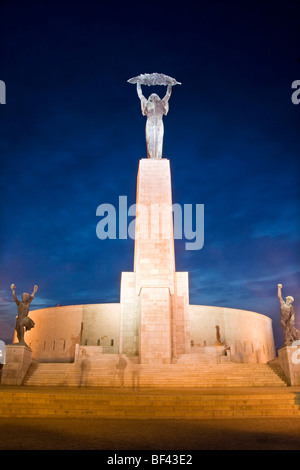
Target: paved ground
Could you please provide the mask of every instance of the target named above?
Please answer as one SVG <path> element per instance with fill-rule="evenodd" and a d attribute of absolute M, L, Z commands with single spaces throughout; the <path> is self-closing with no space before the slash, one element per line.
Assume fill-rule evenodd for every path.
<path fill-rule="evenodd" d="M 0 418 L 0 450 L 84 450 L 95 449 L 118 450 L 229 450 L 300 450 L 300 419 L 273 419 L 197 420 L 153 420 L 85 419 L 12 419 Z"/>
<path fill-rule="evenodd" d="M 300 419 L 289 419 L 275 418 L 191 420 L 160 420 L 110 419 L 97 418 L 79 419 L 54 418 L 50 419 L 16 419 L 0 417 L 0 450 L 103 450 L 242 450 L 300 450 Z M 14 389 L 20 391 L 29 391 L 29 387 L 1 387 L 1 393 L 10 391 Z M 58 392 L 56 387 L 51 388 L 38 387 L 37 391 L 45 390 Z M 63 392 L 78 393 L 78 389 L 70 387 Z M 92 388 L 82 388 L 79 393 L 90 393 Z M 218 393 L 230 393 L 230 389 L 218 389 Z M 130 393 L 123 390 L 114 390 L 114 393 Z M 280 389 L 280 391 L 291 391 L 290 387 Z M 243 389 L 244 393 L 255 391 L 252 389 Z M 206 393 L 216 393 L 216 390 L 207 390 Z M 260 393 L 267 391 L 260 387 Z M 299 388 L 293 389 L 298 392 Z"/>

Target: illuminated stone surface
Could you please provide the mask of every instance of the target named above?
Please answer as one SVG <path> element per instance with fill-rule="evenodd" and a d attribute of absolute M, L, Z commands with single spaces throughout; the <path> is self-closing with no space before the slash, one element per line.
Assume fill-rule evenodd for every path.
<path fill-rule="evenodd" d="M 192 419 L 259 418 L 300 418 L 300 411 L 297 402 L 297 394 L 285 387 L 279 390 L 250 388 L 239 389 L 234 393 L 223 389 L 215 390 L 208 389 L 195 392 L 191 391 L 157 391 L 152 394 L 145 392 L 134 394 L 129 391 L 118 392 L 120 391 L 75 388 L 67 390 L 62 388 L 52 390 L 48 387 L 45 391 L 38 392 L 26 389 L 19 391 L 0 390 L 0 411 L 1 417 L 61 418 L 65 417 L 74 418 L 113 418 L 136 419 Z M 127 427 L 131 429 L 132 423 L 127 422 Z"/>
<path fill-rule="evenodd" d="M 3 367 L 1 379 L 1 385 L 21 385 L 27 372 L 32 360 L 32 353 L 31 349 L 24 345 L 17 344 L 19 345 L 6 345 L 6 363 Z"/>
<path fill-rule="evenodd" d="M 300 345 L 294 347 L 290 346 L 286 346 L 282 348 L 278 351 L 279 362 L 283 371 L 287 379 L 289 385 L 294 386 L 300 386 Z"/>
<path fill-rule="evenodd" d="M 26 334 L 27 342 L 33 352 L 33 358 L 41 362 L 71 362 L 78 373 L 92 377 L 90 369 L 95 370 L 103 386 L 108 386 L 115 373 L 118 355 L 121 351 L 128 362 L 127 372 L 138 363 L 147 369 L 138 370 L 146 385 L 158 383 L 157 373 L 151 369 L 152 365 L 160 367 L 159 372 L 164 387 L 169 381 L 166 367 L 171 366 L 175 375 L 174 384 L 188 364 L 197 375 L 197 367 L 209 364 L 222 366 L 239 363 L 264 363 L 276 358 L 271 319 L 258 313 L 235 309 L 189 304 L 189 285 L 187 272 L 176 272 L 173 233 L 171 180 L 169 159 L 141 159 L 137 179 L 137 214 L 133 272 L 122 272 L 121 279 L 120 303 L 70 306 L 62 306 L 31 311 L 31 316 L 37 326 Z M 73 382 L 71 370 L 63 375 L 65 385 L 78 385 L 78 377 Z M 44 381 L 42 368 L 37 368 L 31 379 Z M 216 346 L 216 324 L 220 327 L 221 346 Z M 252 370 L 245 370 L 244 383 L 252 374 Z M 186 379 L 186 385 L 194 386 L 195 382 Z M 54 380 L 52 374 L 48 376 L 49 383 Z M 261 385 L 265 382 L 259 379 L 257 383 Z M 206 384 L 216 383 L 207 379 Z M 116 379 L 113 386 L 120 386 Z M 91 383 L 100 383 L 94 378 Z M 224 375 L 223 384 L 228 381 Z M 199 376 L 197 383 L 203 383 Z M 107 374 L 110 381 L 106 383 Z"/>
<path fill-rule="evenodd" d="M 141 159 L 140 163 L 137 181 L 137 206 L 134 261 L 134 273 L 123 273 L 121 288 L 121 352 L 128 355 L 139 353 L 141 363 L 170 363 L 174 357 L 189 352 L 190 348 L 190 338 L 188 308 L 188 273 L 176 273 L 175 267 L 171 183 L 170 167 L 169 160 Z"/>

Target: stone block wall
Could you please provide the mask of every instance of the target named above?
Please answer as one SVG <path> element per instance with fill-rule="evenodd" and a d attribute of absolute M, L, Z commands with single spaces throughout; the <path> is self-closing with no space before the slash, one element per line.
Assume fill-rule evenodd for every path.
<path fill-rule="evenodd" d="M 93 304 L 56 307 L 31 311 L 29 315 L 35 322 L 35 327 L 25 334 L 25 341 L 32 350 L 33 358 L 41 362 L 74 362 L 76 345 L 95 346 L 101 348 L 102 352 L 111 354 L 119 352 L 119 336 L 120 304 L 116 303 L 114 304 Z"/>
<path fill-rule="evenodd" d="M 81 339 L 80 344 L 83 346 L 101 347 L 103 354 L 114 354 L 119 352 L 120 308 L 120 304 L 106 303 L 108 304 L 91 304 L 82 306 L 82 322 Z"/>
<path fill-rule="evenodd" d="M 191 352 L 201 352 L 203 347 L 208 346 L 216 345 L 216 325 L 220 327 L 221 342 L 225 342 L 230 347 L 232 360 L 236 362 L 267 362 L 275 358 L 276 356 L 272 325 L 272 321 L 269 317 L 255 312 L 229 308 L 206 306 L 190 305 L 189 309 L 190 313 L 191 331 Z"/>
<path fill-rule="evenodd" d="M 140 301 L 139 296 L 136 295 L 136 274 L 133 272 L 123 272 L 121 279 L 120 309 L 120 352 L 121 352 L 130 356 L 138 354 L 139 346 L 139 305 Z"/>
<path fill-rule="evenodd" d="M 300 345 L 296 346 L 287 346 L 279 349 L 278 354 L 279 362 L 282 369 L 284 373 L 288 383 L 291 386 L 300 386 Z"/>
<path fill-rule="evenodd" d="M 80 342 L 82 322 L 82 305 L 74 306 L 64 306 L 35 310 L 30 312 L 29 315 L 35 323 L 35 327 L 29 331 L 25 333 L 25 341 L 32 350 L 34 359 L 46 362 L 73 362 L 75 351 L 75 345 Z"/>
<path fill-rule="evenodd" d="M 140 296 L 141 302 L 140 344 L 139 351 L 140 358 L 140 362 L 146 364 L 170 363 L 172 355 L 171 346 L 171 301 L 170 290 L 165 287 L 158 288 L 152 287 L 142 287 Z"/>
<path fill-rule="evenodd" d="M 6 345 L 6 364 L 3 366 L 1 378 L 1 385 L 20 385 L 22 384 L 29 367 L 32 361 L 32 353 L 31 349 L 26 346 L 16 345 Z"/>

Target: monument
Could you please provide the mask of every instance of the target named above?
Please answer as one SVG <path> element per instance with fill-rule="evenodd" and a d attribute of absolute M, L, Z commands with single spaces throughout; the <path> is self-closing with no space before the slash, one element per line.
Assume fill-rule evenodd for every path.
<path fill-rule="evenodd" d="M 135 238 L 133 271 L 121 273 L 120 303 L 74 305 L 53 307 L 31 311 L 29 319 L 28 314 L 29 305 L 36 291 L 17 306 L 20 311 L 13 346 L 20 347 L 26 329 L 26 339 L 36 363 L 51 363 L 88 364 L 88 372 L 78 365 L 81 381 L 92 380 L 94 365 L 101 363 L 103 374 L 110 369 L 118 377 L 135 369 L 135 377 L 142 381 L 140 373 L 154 366 L 163 373 L 171 366 L 199 365 L 204 364 L 245 363 L 264 364 L 276 358 L 272 322 L 268 316 L 256 312 L 216 306 L 191 305 L 189 299 L 189 273 L 176 271 L 173 221 L 171 171 L 170 160 L 163 157 L 163 116 L 167 115 L 173 86 L 181 84 L 173 78 L 163 74 L 141 74 L 127 81 L 137 86 L 137 93 L 140 100 L 142 113 L 146 118 L 146 135 L 147 157 L 140 159 L 137 177 Z M 157 85 L 168 87 L 162 99 L 153 92 L 147 99 L 141 90 L 144 85 L 148 86 Z M 103 375 L 101 384 L 106 383 Z M 111 377 L 107 383 L 112 383 Z"/>
<path fill-rule="evenodd" d="M 134 273 L 122 273 L 121 292 L 121 310 L 120 351 L 125 354 L 139 354 L 141 363 L 171 363 L 172 357 L 190 352 L 190 337 L 188 309 L 188 273 L 176 273 L 175 264 L 170 164 L 168 159 L 162 159 L 163 135 L 162 115 L 168 113 L 168 103 L 171 93 L 172 83 L 177 84 L 175 80 L 161 74 L 148 74 L 129 80 L 130 84 L 136 81 L 143 114 L 147 115 L 146 136 L 148 159 L 141 159 L 138 172 Z M 141 83 L 149 85 L 158 84 L 168 86 L 166 96 L 161 100 L 157 94 L 151 94 L 147 101 L 141 91 Z"/>
<path fill-rule="evenodd" d="M 281 295 L 282 284 L 278 284 L 278 297 L 280 302 L 281 308 L 281 325 L 283 330 L 284 340 L 283 346 L 291 346 L 293 342 L 300 339 L 300 333 L 295 327 L 295 313 L 293 305 L 294 299 L 292 296 L 287 296 L 285 303 Z"/>
<path fill-rule="evenodd" d="M 30 304 L 34 298 L 38 288 L 35 284 L 32 294 L 24 293 L 22 295 L 22 301 L 18 300 L 15 290 L 16 288 L 15 284 L 12 284 L 11 287 L 13 298 L 17 306 L 18 314 L 16 318 L 15 329 L 15 335 L 18 340 L 13 343 L 6 346 L 6 363 L 3 369 L 1 379 L 1 384 L 6 385 L 20 385 L 22 384 L 32 360 L 32 351 L 25 341 L 25 333 L 35 327 L 35 322 L 28 316 Z"/>

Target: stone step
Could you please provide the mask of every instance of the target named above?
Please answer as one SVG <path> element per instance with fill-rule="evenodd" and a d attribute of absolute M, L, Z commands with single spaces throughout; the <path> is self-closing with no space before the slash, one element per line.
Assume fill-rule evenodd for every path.
<path fill-rule="evenodd" d="M 136 365 L 129 363 L 124 373 L 124 385 L 128 387 L 132 385 L 133 381 L 139 381 L 141 387 L 173 388 L 178 387 L 184 388 L 230 386 L 287 386 L 282 376 L 266 364 L 192 364 L 188 364 Z M 44 385 L 55 386 L 59 385 L 72 386 L 84 385 L 89 386 L 120 387 L 120 373 L 116 370 L 115 363 L 112 368 L 111 358 L 108 362 L 101 358 L 101 361 L 91 361 L 90 367 L 84 368 L 86 364 L 80 361 L 72 364 L 58 363 L 33 363 L 30 367 L 23 385 Z"/>
<path fill-rule="evenodd" d="M 246 417 L 244 418 L 263 417 L 291 418 L 300 419 L 299 410 L 280 410 L 274 409 L 264 410 L 250 409 L 224 410 L 220 409 L 206 410 L 163 410 L 153 410 L 149 411 L 141 410 L 129 410 L 124 408 L 120 410 L 93 410 L 85 409 L 81 410 L 75 409 L 64 410 L 58 409 L 57 410 L 49 409 L 27 410 L 13 410 L 9 412 L 4 412 L 2 417 L 11 418 L 17 417 L 30 418 L 63 418 L 67 417 L 74 418 L 88 417 L 101 418 L 109 418 L 118 419 L 122 418 L 131 419 L 155 419 L 159 418 L 164 419 L 198 419 L 218 417 Z"/>
<path fill-rule="evenodd" d="M 175 389 L 182 388 L 182 389 L 195 388 L 238 387 L 242 386 L 241 382 L 227 381 L 229 382 L 221 382 L 191 383 L 187 383 L 182 385 L 177 383 L 174 384 L 165 382 L 141 382 L 139 386 L 142 388 L 170 388 Z M 78 387 L 82 386 L 101 387 L 105 388 L 116 387 L 120 387 L 120 383 L 108 382 L 104 383 L 101 381 L 86 381 L 74 380 L 72 381 L 68 381 L 67 386 L 71 386 Z M 248 387 L 277 387 L 280 385 L 278 383 L 274 383 L 258 381 L 246 382 L 244 380 L 243 386 Z M 38 380 L 37 384 L 31 383 L 29 385 L 46 386 L 64 386 L 64 381 L 54 381 L 49 385 L 49 380 L 42 381 Z M 133 386 L 131 383 L 125 383 L 125 387 L 129 388 Z"/>
<path fill-rule="evenodd" d="M 266 363 L 257 363 L 253 364 L 247 363 L 236 363 L 212 364 L 153 364 L 154 365 L 146 364 L 134 364 L 129 361 L 128 364 L 128 368 L 133 368 L 137 367 L 146 370 L 167 370 L 165 369 L 174 370 L 190 370 L 213 369 L 211 370 L 220 369 L 235 369 L 237 368 L 242 369 L 261 370 L 270 366 Z M 41 362 L 34 362 L 34 364 L 44 366 L 42 367 L 57 368 L 80 367 L 82 360 L 74 363 L 57 362 L 55 363 Z M 94 360 L 89 362 L 92 367 L 114 368 L 116 365 L 116 363 L 107 362 L 103 360 L 100 361 Z"/>
<path fill-rule="evenodd" d="M 225 381 L 215 382 L 211 381 L 203 382 L 189 382 L 181 384 L 177 382 L 176 383 L 172 383 L 165 381 L 160 382 L 140 381 L 140 387 L 151 387 L 174 388 L 186 388 L 219 387 L 219 386 L 226 387 L 238 387 L 242 386 L 249 387 L 253 386 L 254 387 L 259 386 L 264 387 L 268 386 L 273 387 L 283 386 L 277 382 L 259 381 L 234 381 Z M 86 380 L 74 379 L 67 381 L 66 386 L 84 386 L 107 387 L 120 387 L 120 382 L 105 381 L 99 380 Z M 52 379 L 51 383 L 47 379 L 43 380 L 37 380 L 36 382 L 32 381 L 24 385 L 49 386 L 62 386 L 66 384 L 62 379 L 61 381 Z M 124 387 L 131 387 L 133 383 L 124 381 Z"/>
<path fill-rule="evenodd" d="M 221 418 L 256 418 L 268 417 L 285 418 L 289 417 L 294 418 L 299 418 L 299 412 L 295 411 L 279 410 L 222 410 L 190 411 L 171 414 L 166 411 L 152 411 L 148 413 L 144 412 L 142 413 L 129 411 L 125 410 L 121 411 L 106 411 L 104 412 L 96 410 L 95 411 L 85 410 L 80 411 L 76 410 L 60 410 L 53 412 L 53 410 L 35 410 L 35 412 L 31 412 L 31 410 L 24 410 L 27 412 L 25 413 L 17 411 L 5 412 L 1 415 L 4 418 L 80 418 L 84 417 L 97 418 L 109 418 L 144 419 L 198 419 Z"/>
<path fill-rule="evenodd" d="M 42 392 L 16 392 L 3 389 L 0 393 L 0 416 L 5 417 L 50 418 L 75 417 L 129 418 L 140 419 L 153 419 L 157 418 L 172 419 L 180 418 L 184 419 L 270 417 L 287 417 L 300 418 L 300 408 L 296 401 L 296 394 L 292 392 L 280 393 L 252 393 L 202 394 L 169 394 L 131 393 L 125 392 L 114 396 L 112 391 L 102 394 L 92 394 L 87 391 L 83 392 L 79 389 L 71 394 L 46 391 Z"/>
<path fill-rule="evenodd" d="M 177 380 L 183 377 L 188 378 L 204 378 L 209 377 L 213 378 L 236 377 L 249 377 L 250 373 L 234 371 L 230 373 L 213 373 L 215 372 L 207 373 L 192 373 L 186 372 L 181 374 L 165 373 L 161 372 L 157 373 L 150 373 L 146 371 L 142 371 L 137 373 L 128 371 L 123 375 L 128 376 L 132 376 L 133 374 L 137 374 L 141 376 L 153 378 L 158 377 L 165 377 L 172 378 Z M 87 373 L 92 376 L 100 376 L 113 377 L 117 372 L 110 372 L 103 370 L 81 371 L 76 369 L 72 370 L 59 371 L 43 369 L 45 370 L 40 370 L 36 373 L 35 371 L 32 375 L 36 374 L 53 375 L 62 376 L 66 374 L 81 375 Z M 269 377 L 273 378 L 276 377 L 281 378 L 273 373 L 264 372 L 258 373 L 253 372 L 250 377 Z"/>
<path fill-rule="evenodd" d="M 287 394 L 281 395 L 278 391 L 273 394 L 262 394 L 238 395 L 238 393 L 226 395 L 204 395 L 200 393 L 196 395 L 181 395 L 176 393 L 172 396 L 166 395 L 155 397 L 155 395 L 131 394 L 128 396 L 122 394 L 122 402 L 132 406 L 138 404 L 136 403 L 166 405 L 171 403 L 177 406 L 181 405 L 182 403 L 190 405 L 215 404 L 219 403 L 231 405 L 232 403 L 243 404 L 247 403 L 260 405 L 267 403 L 289 405 L 295 403 L 295 398 L 293 394 Z M 57 395 L 51 392 L 40 394 L 18 394 L 14 393 L 0 394 L 1 398 L 1 407 L 5 404 L 13 404 L 23 406 L 24 403 L 52 404 L 56 402 L 67 403 L 72 399 L 72 403 L 82 404 L 84 407 L 86 403 L 91 403 L 99 405 L 115 405 L 120 403 L 120 395 L 114 396 L 109 394 L 105 396 L 97 395 L 91 395 L 81 394 L 80 388 L 75 395 Z"/>
<path fill-rule="evenodd" d="M 295 411 L 299 412 L 299 408 L 295 405 L 291 404 L 287 405 L 275 404 L 270 403 L 257 405 L 255 404 L 242 404 L 234 403 L 230 405 L 209 403 L 195 406 L 163 405 L 163 412 L 169 414 L 183 414 L 194 411 L 196 412 L 212 410 L 226 410 L 230 411 L 235 410 L 239 410 L 243 411 L 248 410 L 265 411 L 272 410 Z M 72 410 L 80 412 L 86 410 L 104 413 L 105 415 L 106 411 L 107 405 L 102 407 L 97 404 L 97 406 L 92 406 L 92 404 L 72 404 L 67 408 L 62 406 L 60 402 L 52 403 L 53 404 L 34 406 L 31 411 L 30 402 L 25 405 L 11 405 L 9 411 L 2 409 L 2 413 L 24 412 L 24 414 L 31 414 L 38 410 L 53 410 L 57 413 L 61 411 L 68 411 Z M 126 404 L 126 411 L 137 414 L 151 413 L 155 408 L 153 404 L 149 405 L 131 405 Z M 117 414 L 121 411 L 125 409 L 125 404 L 120 405 L 110 405 L 110 410 Z M 156 410 L 157 412 L 162 410 Z"/>

